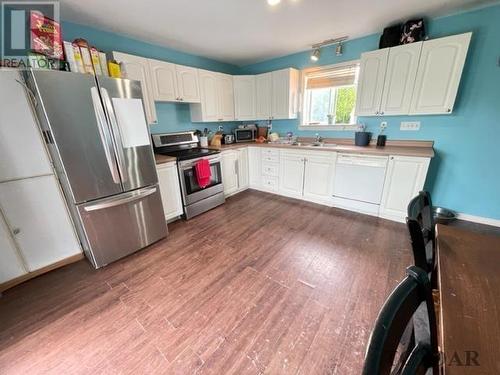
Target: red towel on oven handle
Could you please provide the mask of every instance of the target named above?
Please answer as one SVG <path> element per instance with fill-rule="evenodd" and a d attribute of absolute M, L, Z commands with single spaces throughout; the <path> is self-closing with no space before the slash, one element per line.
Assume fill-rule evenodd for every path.
<path fill-rule="evenodd" d="M 195 163 L 195 170 L 196 178 L 198 185 L 202 188 L 204 188 L 209 185 L 209 184 L 211 180 L 211 170 L 209 161 L 206 159 L 202 159 Z"/>

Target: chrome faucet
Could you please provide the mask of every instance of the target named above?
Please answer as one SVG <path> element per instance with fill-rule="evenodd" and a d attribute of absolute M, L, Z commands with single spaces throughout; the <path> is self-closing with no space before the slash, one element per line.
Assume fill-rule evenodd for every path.
<path fill-rule="evenodd" d="M 315 136 L 316 136 L 316 138 L 315 143 L 318 144 L 322 142 L 323 140 L 323 139 L 317 132 Z"/>

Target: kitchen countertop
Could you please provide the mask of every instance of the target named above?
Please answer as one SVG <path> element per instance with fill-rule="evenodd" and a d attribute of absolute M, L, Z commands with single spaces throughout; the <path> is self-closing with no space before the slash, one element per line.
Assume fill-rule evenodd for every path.
<path fill-rule="evenodd" d="M 367 147 L 354 146 L 352 139 L 325 139 L 326 146 L 319 147 L 310 145 L 314 140 L 310 138 L 302 138 L 298 141 L 305 145 L 295 146 L 287 144 L 265 143 L 258 143 L 252 142 L 223 145 L 219 148 L 211 147 L 210 148 L 221 150 L 221 151 L 249 147 L 258 147 L 304 150 L 326 151 L 386 156 L 390 155 L 418 157 L 432 158 L 435 154 L 433 147 L 433 141 L 405 141 L 395 140 L 387 142 L 385 147 L 377 147 L 374 141 Z M 170 156 L 155 154 L 155 160 L 157 165 L 174 161 L 177 159 Z"/>
<path fill-rule="evenodd" d="M 176 158 L 171 156 L 163 155 L 154 153 L 155 159 L 155 161 L 157 165 L 166 163 L 171 162 L 175 162 L 176 160 Z"/>
<path fill-rule="evenodd" d="M 236 149 L 250 146 L 255 147 L 279 148 L 286 149 L 308 150 L 341 152 L 361 154 L 382 155 L 392 155 L 403 156 L 424 157 L 431 158 L 435 155 L 433 147 L 433 141 L 388 141 L 385 147 L 378 147 L 373 143 L 365 147 L 355 146 L 351 140 L 340 139 L 342 140 L 325 140 L 326 145 L 331 144 L 331 146 L 315 146 L 307 145 L 295 146 L 286 144 L 258 143 L 253 142 L 223 145 L 219 149 L 222 151 L 232 149 Z M 302 143 L 313 143 L 309 140 L 298 140 Z"/>

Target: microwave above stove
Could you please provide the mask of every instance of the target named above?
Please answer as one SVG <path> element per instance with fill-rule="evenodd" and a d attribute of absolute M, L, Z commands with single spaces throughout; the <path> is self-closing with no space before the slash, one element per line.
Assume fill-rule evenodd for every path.
<path fill-rule="evenodd" d="M 254 142 L 257 137 L 257 127 L 255 126 L 248 126 L 250 127 L 240 128 L 234 129 L 234 140 L 236 143 L 247 142 Z"/>

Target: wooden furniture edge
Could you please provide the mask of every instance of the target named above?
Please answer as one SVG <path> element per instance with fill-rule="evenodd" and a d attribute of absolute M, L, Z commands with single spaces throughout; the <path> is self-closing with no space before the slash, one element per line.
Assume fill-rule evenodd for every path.
<path fill-rule="evenodd" d="M 84 259 L 83 253 L 79 253 L 63 259 L 57 262 L 28 273 L 15 278 L 6 282 L 0 284 L 0 293 L 31 279 L 56 269 L 76 262 Z"/>

